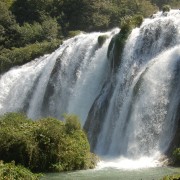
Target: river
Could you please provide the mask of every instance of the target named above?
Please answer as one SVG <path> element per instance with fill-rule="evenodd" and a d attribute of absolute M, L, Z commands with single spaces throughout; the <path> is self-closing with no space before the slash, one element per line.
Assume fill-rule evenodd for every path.
<path fill-rule="evenodd" d="M 159 180 L 163 178 L 163 176 L 168 175 L 177 174 L 175 173 L 180 173 L 180 168 L 166 167 L 157 167 L 153 168 L 137 169 L 132 170 L 118 169 L 109 168 L 101 169 L 89 170 L 79 171 L 64 173 L 50 173 L 45 175 L 42 179 L 43 180 L 93 180 L 119 180 Z"/>

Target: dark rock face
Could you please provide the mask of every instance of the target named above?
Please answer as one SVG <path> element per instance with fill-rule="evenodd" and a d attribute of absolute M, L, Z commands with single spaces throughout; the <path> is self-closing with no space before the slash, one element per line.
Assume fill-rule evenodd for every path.
<path fill-rule="evenodd" d="M 45 95 L 44 97 L 42 106 L 41 111 L 43 112 L 43 116 L 48 116 L 50 112 L 49 111 L 49 107 L 50 97 L 54 94 L 55 90 L 55 83 L 53 83 L 58 81 L 58 72 L 60 68 L 61 70 L 61 58 L 63 57 L 58 57 L 56 61 L 55 65 L 51 73 L 50 77 L 46 90 Z"/>
<path fill-rule="evenodd" d="M 180 89 L 180 59 L 179 59 L 177 64 L 176 67 L 175 74 L 175 78 L 173 82 L 171 83 L 173 84 L 172 89 L 173 87 L 172 95 L 174 95 L 174 99 L 175 99 L 177 103 L 175 104 L 173 108 L 177 109 L 176 110 L 176 111 L 173 115 L 175 118 L 175 122 L 174 135 L 172 139 L 171 143 L 168 148 L 166 154 L 171 157 L 172 153 L 173 152 L 175 148 L 179 148 L 180 146 L 180 99 L 179 95 Z"/>
<path fill-rule="evenodd" d="M 180 146 L 180 103 L 178 107 L 177 120 L 177 127 L 175 131 L 175 134 L 169 147 L 166 153 L 166 156 L 167 154 L 170 158 L 172 154 L 172 152 L 173 152 L 175 148 L 179 148 Z"/>
<path fill-rule="evenodd" d="M 113 86 L 111 83 L 107 84 L 105 83 L 102 89 L 100 94 L 96 99 L 90 110 L 88 117 L 84 126 L 84 130 L 86 131 L 91 148 L 91 151 L 94 151 L 98 138 L 99 133 L 100 133 L 103 126 L 107 111 L 111 98 L 111 97 L 113 90 Z"/>

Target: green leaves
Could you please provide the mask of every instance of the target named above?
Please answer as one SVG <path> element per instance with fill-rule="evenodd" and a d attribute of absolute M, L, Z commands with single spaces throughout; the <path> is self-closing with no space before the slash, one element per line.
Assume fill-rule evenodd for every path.
<path fill-rule="evenodd" d="M 59 40 L 53 40 L 49 42 L 45 41 L 41 43 L 37 43 L 31 44 L 21 48 L 14 48 L 11 50 L 7 49 L 3 49 L 1 52 L 0 57 L 0 73 L 4 72 L 8 70 L 12 67 L 16 65 L 21 65 L 26 63 L 36 58 L 45 54 L 45 53 L 49 53 L 56 49 L 59 45 L 62 42 Z"/>
<path fill-rule="evenodd" d="M 13 180 L 22 180 L 26 179 L 31 180 L 37 180 L 43 175 L 39 174 L 34 174 L 27 169 L 21 166 L 15 166 L 15 163 L 13 162 L 4 164 L 3 161 L 0 161 L 0 179 L 6 180 L 4 179 Z"/>
<path fill-rule="evenodd" d="M 10 113 L 0 117 L 0 158 L 6 162 L 10 162 L 14 160 L 16 164 L 20 164 L 25 166 L 32 170 L 37 171 L 65 171 L 92 168 L 96 165 L 97 159 L 91 159 L 90 147 L 85 133 L 81 130 L 81 126 L 78 117 L 74 115 L 65 115 L 65 121 L 63 122 L 51 117 L 41 119 L 36 121 L 32 121 L 28 119 L 25 115 L 16 113 Z"/>
<path fill-rule="evenodd" d="M 162 8 L 163 14 L 165 12 L 169 12 L 171 8 L 169 5 L 164 5 Z"/>
<path fill-rule="evenodd" d="M 65 114 L 64 116 L 65 120 L 65 124 L 66 132 L 67 134 L 71 134 L 78 130 L 81 130 L 81 124 L 80 124 L 78 116 L 74 115 L 69 115 Z"/>
<path fill-rule="evenodd" d="M 180 148 L 176 148 L 173 152 L 172 156 L 173 158 L 174 164 L 176 165 L 180 165 Z"/>

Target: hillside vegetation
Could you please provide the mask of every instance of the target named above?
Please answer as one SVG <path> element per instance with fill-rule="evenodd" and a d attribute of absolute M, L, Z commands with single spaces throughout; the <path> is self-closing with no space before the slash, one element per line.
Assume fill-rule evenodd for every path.
<path fill-rule="evenodd" d="M 160 8 L 165 4 L 170 4 L 172 7 L 179 8 L 180 4 L 179 0 L 99 0 L 101 1 L 93 0 L 31 0 L 0 0 L 0 74 L 8 70 L 14 66 L 23 64 L 46 53 L 50 53 L 60 45 L 63 39 L 67 38 L 79 33 L 81 31 L 101 31 L 116 27 L 120 27 L 121 21 L 124 17 L 129 15 L 132 16 L 137 14 L 141 14 L 145 17 L 149 16 Z"/>
<path fill-rule="evenodd" d="M 94 154 L 90 153 L 90 147 L 86 136 L 84 132 L 81 128 L 81 126 L 77 116 L 73 115 L 66 115 L 63 122 L 54 118 L 45 118 L 35 121 L 28 119 L 25 115 L 16 113 L 10 113 L 0 117 L 0 159 L 7 163 L 14 161 L 16 165 L 20 164 L 34 172 L 45 172 L 52 171 L 50 172 L 68 171 L 85 169 L 94 168 L 97 162 L 97 158 Z"/>

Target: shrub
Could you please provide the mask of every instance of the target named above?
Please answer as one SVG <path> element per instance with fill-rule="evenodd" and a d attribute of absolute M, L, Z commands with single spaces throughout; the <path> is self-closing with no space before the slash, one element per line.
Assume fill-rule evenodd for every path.
<path fill-rule="evenodd" d="M 10 180 L 22 180 L 26 179 L 31 180 L 39 180 L 42 175 L 40 174 L 34 174 L 30 171 L 24 167 L 22 166 L 15 166 L 15 163 L 13 162 L 4 164 L 3 161 L 0 161 L 0 179 L 7 180 L 5 179 Z"/>
<path fill-rule="evenodd" d="M 31 169 L 35 168 L 36 162 L 37 164 L 38 151 L 37 144 L 34 137 L 33 136 L 32 131 L 33 133 L 33 128 L 35 128 L 35 123 L 31 121 L 24 115 L 22 114 L 10 113 L 5 115 L 0 118 L 0 159 L 5 161 L 6 162 L 10 162 L 14 160 L 17 164 L 21 164 Z"/>
<path fill-rule="evenodd" d="M 175 165 L 180 165 L 180 148 L 176 148 L 173 152 L 172 156 L 173 154 L 173 160 Z"/>
<path fill-rule="evenodd" d="M 42 34 L 42 38 L 45 40 L 51 41 L 51 40 L 59 38 L 58 37 L 58 31 L 60 30 L 60 26 L 58 24 L 56 20 L 49 17 L 45 19 L 42 23 L 42 31 L 43 29 Z"/>
<path fill-rule="evenodd" d="M 53 40 L 50 42 L 45 41 L 41 43 L 36 43 L 20 48 L 12 48 L 12 50 L 6 49 L 5 49 L 1 52 L 0 59 L 0 74 L 8 70 L 12 67 L 17 65 L 21 65 L 26 63 L 36 58 L 45 54 L 45 53 L 49 53 L 53 51 L 58 47 L 61 42 L 58 40 Z"/>
<path fill-rule="evenodd" d="M 171 8 L 169 5 L 164 5 L 162 8 L 163 14 L 165 12 L 169 12 Z"/>
<path fill-rule="evenodd" d="M 107 35 L 100 35 L 98 38 L 98 44 L 100 48 L 105 42 L 108 37 Z"/>
<path fill-rule="evenodd" d="M 37 41 L 41 41 L 46 38 L 42 37 L 44 36 L 42 35 L 45 30 L 43 28 L 39 23 L 30 24 L 28 23 L 24 23 L 22 26 L 16 25 L 16 30 L 18 34 L 19 38 L 17 43 L 19 47 L 26 46 L 24 45 L 35 43 Z"/>
<path fill-rule="evenodd" d="M 176 175 L 166 176 L 161 179 L 163 180 L 179 180 L 180 178 L 180 174 L 178 174 Z"/>
<path fill-rule="evenodd" d="M 70 38 L 78 35 L 83 31 L 77 30 L 75 31 L 69 31 L 67 36 Z"/>
<path fill-rule="evenodd" d="M 64 115 L 65 121 L 66 132 L 69 134 L 72 134 L 74 131 L 82 129 L 81 128 L 81 124 L 80 124 L 78 116 L 74 115 L 68 115 L 66 114 Z"/>
<path fill-rule="evenodd" d="M 121 19 L 121 26 L 120 24 L 121 28 L 121 33 L 130 33 L 132 29 L 136 27 L 140 27 L 143 21 L 143 16 L 141 15 L 136 15 L 132 16 L 126 16 Z"/>
<path fill-rule="evenodd" d="M 144 19 L 142 15 L 134 15 L 132 19 L 132 21 L 134 28 L 136 27 L 140 27 Z"/>
<path fill-rule="evenodd" d="M 81 129 L 78 117 L 74 115 L 65 115 L 65 122 L 60 121 L 54 118 L 44 118 L 36 121 L 32 121 L 28 119 L 25 115 L 21 114 L 14 113 L 10 113 L 0 117 L 0 158 L 5 162 L 10 162 L 14 160 L 16 164 L 20 164 L 28 168 L 33 171 L 43 172 L 48 171 L 61 171 L 76 170 L 92 168 L 97 164 L 97 157 L 90 153 L 90 149 L 89 144 L 87 138 L 85 134 Z"/>

